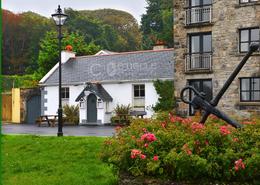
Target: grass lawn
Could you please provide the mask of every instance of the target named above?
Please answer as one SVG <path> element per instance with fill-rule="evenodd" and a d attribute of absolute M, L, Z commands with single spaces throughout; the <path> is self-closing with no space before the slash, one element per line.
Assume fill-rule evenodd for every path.
<path fill-rule="evenodd" d="M 59 137 L 31 136 L 9 136 L 3 136 L 2 141 L 3 168 L 2 181 L 4 185 L 111 185 L 116 184 L 117 178 L 112 173 L 112 169 L 100 161 L 98 156 L 99 154 L 101 144 L 105 138 L 97 137 Z"/>

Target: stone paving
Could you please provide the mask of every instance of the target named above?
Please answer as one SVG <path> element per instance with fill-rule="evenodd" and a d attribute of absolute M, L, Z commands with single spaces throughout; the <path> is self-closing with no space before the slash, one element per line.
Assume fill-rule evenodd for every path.
<path fill-rule="evenodd" d="M 52 136 L 56 136 L 58 128 L 57 127 L 50 127 L 44 126 L 38 127 L 37 125 L 21 124 L 13 124 L 3 123 L 2 126 L 2 134 L 24 134 L 39 135 Z M 64 136 L 112 136 L 115 132 L 115 127 L 113 126 L 64 126 L 63 128 L 63 132 Z"/>

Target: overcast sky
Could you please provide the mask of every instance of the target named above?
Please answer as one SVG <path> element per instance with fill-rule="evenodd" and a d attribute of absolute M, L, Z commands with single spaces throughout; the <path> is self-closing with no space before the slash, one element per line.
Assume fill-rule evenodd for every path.
<path fill-rule="evenodd" d="M 29 10 L 44 16 L 49 17 L 50 17 L 52 13 L 54 13 L 58 6 L 59 5 L 61 5 L 61 9 L 69 7 L 73 9 L 80 10 L 90 10 L 106 8 L 111 8 L 121 10 L 128 12 L 134 16 L 138 21 L 140 24 L 141 16 L 141 15 L 145 13 L 146 9 L 145 8 L 147 5 L 145 1 L 146 0 L 2 0 L 2 8 L 5 9 L 9 10 L 15 13 L 19 13 L 24 12 Z"/>

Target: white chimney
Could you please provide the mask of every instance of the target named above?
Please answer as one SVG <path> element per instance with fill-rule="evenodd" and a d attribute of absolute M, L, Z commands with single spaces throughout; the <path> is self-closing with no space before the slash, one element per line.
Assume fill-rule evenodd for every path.
<path fill-rule="evenodd" d="M 66 63 L 70 58 L 75 58 L 76 54 L 76 53 L 71 51 L 65 50 L 61 52 L 61 61 L 62 63 Z"/>

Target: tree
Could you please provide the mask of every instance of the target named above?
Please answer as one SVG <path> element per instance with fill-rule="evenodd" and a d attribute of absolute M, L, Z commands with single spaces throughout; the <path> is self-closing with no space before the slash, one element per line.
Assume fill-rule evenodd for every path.
<path fill-rule="evenodd" d="M 169 47 L 173 47 L 173 12 L 172 1 L 170 0 L 146 0 L 148 5 L 147 9 L 146 14 L 142 15 L 141 24 L 141 30 L 143 35 L 142 42 L 142 47 L 145 49 L 151 49 L 154 44 L 158 41 L 163 41 Z"/>
<path fill-rule="evenodd" d="M 58 40 L 57 37 L 58 33 L 54 31 L 51 31 L 46 33 L 45 37 L 40 41 L 40 50 L 38 60 L 38 65 L 39 67 L 37 73 L 38 78 L 40 78 L 44 76 L 59 60 Z M 71 45 L 73 47 L 73 51 L 77 53 L 77 56 L 87 55 L 91 55 L 97 53 L 100 49 L 101 48 L 93 43 L 86 44 L 86 43 L 83 36 L 76 32 L 71 33 L 65 32 L 63 36 L 65 37 L 62 40 L 62 48 L 64 48 L 64 50 L 67 45 Z"/>
<path fill-rule="evenodd" d="M 51 24 L 50 20 L 35 13 L 31 12 L 27 12 L 20 14 L 15 14 L 7 10 L 3 10 L 3 45 L 2 49 L 3 53 L 5 53 L 2 57 L 3 74 L 24 74 L 26 68 L 30 65 L 35 65 L 38 54 L 39 48 L 39 44 L 38 46 L 40 40 L 43 36 L 45 32 L 51 29 Z"/>
<path fill-rule="evenodd" d="M 73 31 L 77 30 L 84 35 L 86 41 L 91 41 L 99 45 L 104 49 L 116 51 L 129 51 L 136 50 L 140 49 L 141 41 L 141 35 L 136 19 L 130 14 L 126 12 L 117 10 L 110 9 L 94 10 L 88 10 L 76 11 L 72 9 L 66 9 L 65 12 L 69 15 L 71 24 L 67 25 L 68 31 Z"/>

